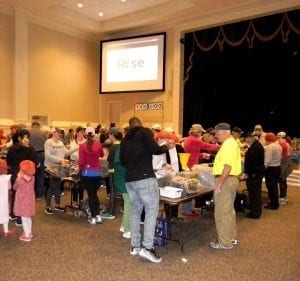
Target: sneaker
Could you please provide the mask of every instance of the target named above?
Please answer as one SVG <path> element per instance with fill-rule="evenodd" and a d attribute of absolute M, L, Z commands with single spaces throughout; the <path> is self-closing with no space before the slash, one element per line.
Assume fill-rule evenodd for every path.
<path fill-rule="evenodd" d="M 231 241 L 232 245 L 237 245 L 238 244 L 238 240 L 236 239 L 232 239 Z"/>
<path fill-rule="evenodd" d="M 96 223 L 96 218 L 89 218 L 88 221 L 90 224 L 95 225 L 96 225 L 97 221 Z"/>
<path fill-rule="evenodd" d="M 102 219 L 100 215 L 96 215 L 96 223 L 100 224 L 101 222 L 102 224 Z"/>
<path fill-rule="evenodd" d="M 124 238 L 131 239 L 131 232 L 130 231 L 128 232 L 124 232 L 123 235 Z"/>
<path fill-rule="evenodd" d="M 22 226 L 22 222 L 21 218 L 18 217 L 15 221 L 15 225 L 18 226 Z"/>
<path fill-rule="evenodd" d="M 130 253 L 133 257 L 134 256 L 138 255 L 141 250 L 141 248 L 139 247 L 131 247 Z"/>
<path fill-rule="evenodd" d="M 55 209 L 57 211 L 64 212 L 65 210 L 66 209 L 59 206 L 56 206 Z"/>
<path fill-rule="evenodd" d="M 162 258 L 158 256 L 157 255 L 155 252 L 154 248 L 150 249 L 142 248 L 138 253 L 140 257 L 144 258 L 154 263 L 158 263 L 161 262 Z"/>
<path fill-rule="evenodd" d="M 122 224 L 119 230 L 121 231 L 119 232 L 124 232 L 124 226 Z"/>
<path fill-rule="evenodd" d="M 215 241 L 211 241 L 210 244 L 209 244 L 211 248 L 217 249 L 221 249 L 226 250 L 231 249 L 233 248 L 233 244 L 232 244 L 229 246 L 222 245 L 218 240 L 213 240 Z"/>
<path fill-rule="evenodd" d="M 12 236 L 13 232 L 12 234 L 12 231 L 6 231 L 8 232 L 4 232 L 4 237 L 8 237 Z"/>
<path fill-rule="evenodd" d="M 33 234 L 31 233 L 29 233 L 29 235 L 27 237 L 33 238 Z M 26 235 L 23 231 L 23 236 L 27 236 Z"/>
<path fill-rule="evenodd" d="M 9 220 L 12 221 L 17 219 L 17 216 L 11 215 L 13 216 L 9 216 Z"/>
<path fill-rule="evenodd" d="M 45 213 L 49 215 L 52 215 L 53 213 L 52 209 L 48 207 L 45 209 Z"/>
<path fill-rule="evenodd" d="M 21 241 L 30 242 L 31 241 L 31 237 L 29 236 L 25 236 L 25 234 L 21 234 L 23 235 L 19 236 L 19 240 Z"/>
<path fill-rule="evenodd" d="M 283 198 L 279 198 L 279 203 L 282 205 L 286 204 L 288 201 L 284 196 Z"/>
<path fill-rule="evenodd" d="M 109 219 L 110 220 L 115 219 L 115 216 L 113 215 L 109 212 L 103 212 L 105 213 L 101 213 L 100 215 L 102 219 Z"/>

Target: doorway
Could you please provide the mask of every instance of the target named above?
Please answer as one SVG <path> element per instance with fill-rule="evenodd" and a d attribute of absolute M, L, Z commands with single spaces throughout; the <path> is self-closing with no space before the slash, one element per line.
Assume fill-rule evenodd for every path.
<path fill-rule="evenodd" d="M 122 102 L 120 101 L 111 101 L 109 102 L 108 103 L 108 124 L 110 124 L 110 128 L 113 123 L 116 127 L 120 127 L 121 123 L 122 104 Z"/>

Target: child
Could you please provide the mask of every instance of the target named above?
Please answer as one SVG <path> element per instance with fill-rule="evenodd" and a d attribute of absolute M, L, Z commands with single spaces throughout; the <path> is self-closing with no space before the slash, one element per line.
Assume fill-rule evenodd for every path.
<path fill-rule="evenodd" d="M 11 184 L 10 181 L 11 175 L 6 175 L 8 167 L 6 161 L 2 159 L 0 159 L 0 224 L 3 224 L 4 232 L 4 237 L 8 237 L 12 235 L 12 232 L 8 230 L 9 214 L 9 201 L 8 190 L 12 189 L 11 188 Z"/>
<path fill-rule="evenodd" d="M 24 233 L 18 237 L 20 241 L 30 242 L 33 236 L 32 233 L 32 218 L 35 214 L 35 199 L 34 184 L 35 180 L 34 176 L 36 168 L 35 167 L 35 163 L 29 160 L 23 160 L 20 164 L 20 169 L 17 178 L 13 187 L 16 191 L 16 194 L 14 208 L 14 212 L 16 216 L 20 216 L 22 220 L 22 224 Z"/>

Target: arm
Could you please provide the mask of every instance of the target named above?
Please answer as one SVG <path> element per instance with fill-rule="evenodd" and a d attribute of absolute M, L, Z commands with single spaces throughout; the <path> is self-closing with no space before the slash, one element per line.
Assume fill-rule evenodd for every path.
<path fill-rule="evenodd" d="M 146 146 L 151 153 L 155 155 L 158 155 L 164 153 L 168 150 L 168 147 L 165 145 L 158 145 L 158 143 L 154 140 L 153 135 L 150 129 L 146 128 L 144 128 L 144 133 L 145 131 L 144 138 L 144 139 Z"/>
<path fill-rule="evenodd" d="M 265 156 L 264 161 L 265 168 L 267 168 L 268 167 L 270 162 L 271 162 L 272 154 L 272 147 L 271 149 L 270 145 L 268 145 L 265 147 L 264 156 Z"/>

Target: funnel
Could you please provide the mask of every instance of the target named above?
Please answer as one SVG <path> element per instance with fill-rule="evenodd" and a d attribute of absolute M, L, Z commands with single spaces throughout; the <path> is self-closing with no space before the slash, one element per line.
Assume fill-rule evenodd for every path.
<path fill-rule="evenodd" d="M 186 170 L 187 169 L 187 165 L 190 155 L 190 153 L 178 153 L 181 165 L 183 170 Z"/>

